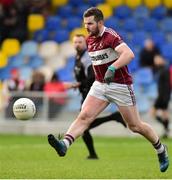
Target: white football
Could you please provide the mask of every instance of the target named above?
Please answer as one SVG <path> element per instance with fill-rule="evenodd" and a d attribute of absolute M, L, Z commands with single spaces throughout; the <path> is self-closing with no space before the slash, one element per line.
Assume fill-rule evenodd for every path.
<path fill-rule="evenodd" d="M 36 112 L 36 108 L 34 102 L 28 98 L 21 98 L 17 100 L 16 100 L 13 105 L 13 112 L 16 118 L 20 120 L 28 120 L 33 118 Z"/>

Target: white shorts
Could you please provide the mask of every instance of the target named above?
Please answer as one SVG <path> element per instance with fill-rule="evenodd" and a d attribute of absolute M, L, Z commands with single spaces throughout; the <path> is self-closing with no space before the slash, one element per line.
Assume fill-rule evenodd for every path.
<path fill-rule="evenodd" d="M 136 104 L 135 96 L 133 88 L 133 85 L 120 84 L 116 83 L 112 83 L 108 84 L 95 81 L 92 86 L 88 94 L 95 97 L 99 99 L 101 99 L 108 102 L 112 102 L 118 105 L 119 106 L 131 106 Z"/>

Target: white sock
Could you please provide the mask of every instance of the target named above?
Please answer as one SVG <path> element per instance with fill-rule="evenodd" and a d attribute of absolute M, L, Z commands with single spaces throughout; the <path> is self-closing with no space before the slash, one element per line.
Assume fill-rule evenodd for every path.
<path fill-rule="evenodd" d="M 164 145 L 160 144 L 162 145 L 157 149 L 156 150 L 158 154 L 162 153 L 163 152 L 165 148 Z"/>
<path fill-rule="evenodd" d="M 68 140 L 67 139 L 63 139 L 63 141 L 67 148 L 69 148 L 70 144 Z"/>

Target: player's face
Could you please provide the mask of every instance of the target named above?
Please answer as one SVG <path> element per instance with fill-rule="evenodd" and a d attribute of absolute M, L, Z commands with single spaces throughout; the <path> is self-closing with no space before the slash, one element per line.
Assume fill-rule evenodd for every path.
<path fill-rule="evenodd" d="M 94 20 L 94 16 L 89 16 L 91 17 L 84 17 L 84 23 L 85 27 L 90 35 L 93 36 L 97 36 L 99 33 L 100 32 L 99 27 L 99 22 L 97 22 Z"/>
<path fill-rule="evenodd" d="M 75 36 L 73 39 L 74 49 L 75 47 L 76 51 L 80 51 L 78 52 L 85 50 L 86 48 L 86 42 L 84 37 L 81 36 L 77 37 L 79 36 Z"/>

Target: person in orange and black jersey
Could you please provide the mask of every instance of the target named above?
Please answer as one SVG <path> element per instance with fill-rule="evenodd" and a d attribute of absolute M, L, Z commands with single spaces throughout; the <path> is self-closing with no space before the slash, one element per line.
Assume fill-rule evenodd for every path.
<path fill-rule="evenodd" d="M 156 120 L 162 124 L 164 128 L 164 132 L 163 137 L 166 138 L 168 137 L 169 133 L 169 114 L 168 110 L 170 99 L 171 91 L 170 74 L 170 70 L 169 66 L 167 66 L 165 59 L 161 56 L 156 56 L 154 59 L 155 75 L 156 73 L 157 81 L 158 95 L 155 101 L 154 106 L 152 109 L 152 114 L 155 116 Z"/>
<path fill-rule="evenodd" d="M 78 34 L 73 37 L 73 41 L 74 47 L 76 51 L 76 58 L 75 62 L 74 71 L 75 77 L 78 82 L 80 82 L 79 90 L 82 96 L 82 99 L 81 104 L 82 104 L 86 97 L 95 79 L 95 78 L 92 66 L 91 61 L 88 55 L 85 38 L 85 36 L 81 34 Z M 94 119 L 96 120 L 92 122 L 87 130 L 83 133 L 82 137 L 85 144 L 89 152 L 89 156 L 86 158 L 91 159 L 98 159 L 97 153 L 96 153 L 93 141 L 93 139 L 90 133 L 90 129 L 94 128 L 106 122 L 110 121 L 114 120 L 112 121 L 120 122 L 125 128 L 126 126 L 126 125 L 120 113 L 119 112 L 115 112 L 111 114 L 110 115 Z"/>

